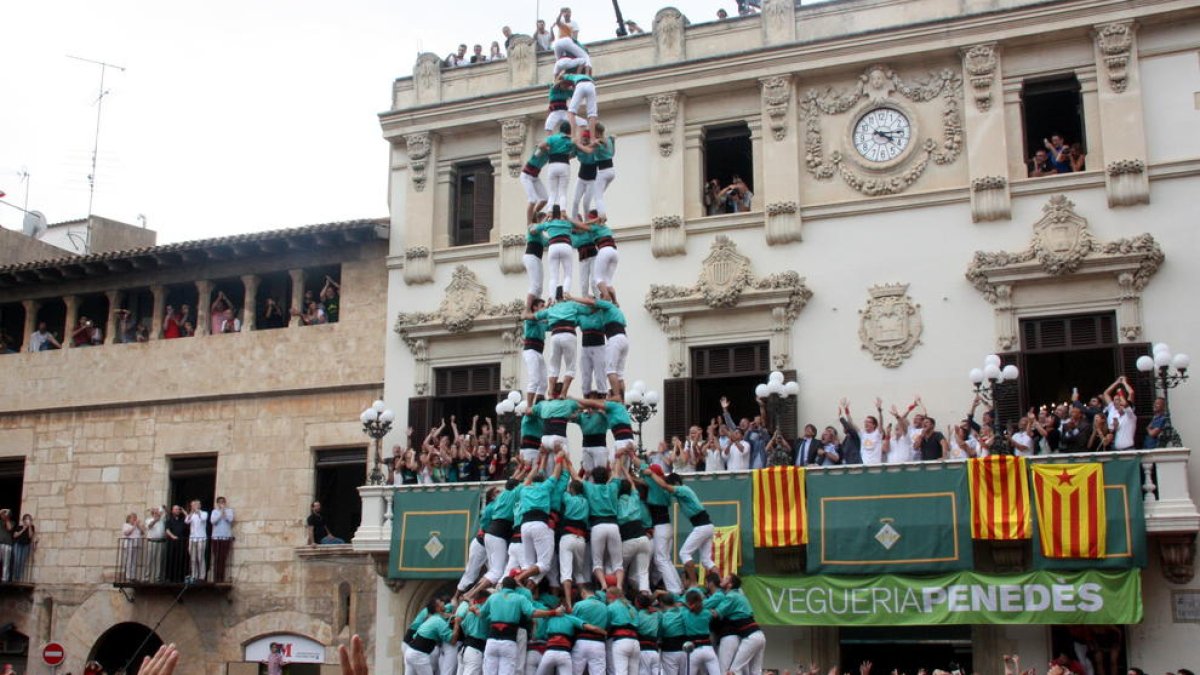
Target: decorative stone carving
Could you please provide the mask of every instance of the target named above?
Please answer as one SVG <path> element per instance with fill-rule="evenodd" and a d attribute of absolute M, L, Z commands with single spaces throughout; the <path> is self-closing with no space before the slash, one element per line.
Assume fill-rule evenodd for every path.
<path fill-rule="evenodd" d="M 528 135 L 528 120 L 524 117 L 501 120 L 503 150 L 506 159 L 505 164 L 510 178 L 518 178 L 524 165 L 525 157 L 526 140 Z"/>
<path fill-rule="evenodd" d="M 537 58 L 535 40 L 529 35 L 514 35 L 510 44 L 506 59 L 508 63 L 511 83 L 514 88 L 529 86 L 537 84 Z"/>
<path fill-rule="evenodd" d="M 974 222 L 983 222 L 1011 218 L 1011 205 L 1007 179 L 1002 176 L 984 176 L 973 179 L 971 183 L 971 196 L 972 216 Z"/>
<path fill-rule="evenodd" d="M 766 220 L 765 227 L 767 243 L 771 245 L 783 244 L 801 240 L 801 220 L 798 204 L 792 201 L 768 203 L 766 207 Z"/>
<path fill-rule="evenodd" d="M 686 250 L 686 234 L 682 217 L 674 215 L 672 216 L 655 216 L 651 222 L 651 246 L 652 254 L 656 257 L 665 257 L 685 254 Z"/>
<path fill-rule="evenodd" d="M 1158 539 L 1162 571 L 1163 575 L 1168 581 L 1178 584 L 1189 584 L 1195 576 L 1194 568 L 1196 551 L 1195 533 L 1186 534 L 1160 535 Z"/>
<path fill-rule="evenodd" d="M 470 332 L 480 321 L 499 319 L 517 322 L 523 310 L 523 301 L 519 299 L 500 305 L 489 305 L 487 288 L 479 282 L 476 274 L 464 265 L 459 264 L 454 270 L 450 284 L 446 287 L 444 298 L 435 312 L 403 312 L 398 315 L 394 329 L 405 341 L 415 358 L 419 359 L 418 350 L 420 338 L 425 335 L 455 335 Z"/>
<path fill-rule="evenodd" d="M 1096 45 L 1106 71 L 1111 89 L 1117 93 L 1124 93 L 1128 84 L 1128 66 L 1131 54 L 1136 24 L 1132 21 L 1125 21 L 1106 24 L 1097 27 L 1094 36 Z"/>
<path fill-rule="evenodd" d="M 998 61 L 996 43 L 987 43 L 973 46 L 962 51 L 963 66 L 969 79 L 973 92 L 976 109 L 982 112 L 986 112 L 990 109 L 992 101 L 992 86 Z"/>
<path fill-rule="evenodd" d="M 427 283 L 433 281 L 433 265 L 430 248 L 423 246 L 415 246 L 405 250 L 404 255 L 405 259 L 404 266 L 404 280 L 408 285 Z"/>
<path fill-rule="evenodd" d="M 919 303 L 915 304 L 907 294 L 908 284 L 897 284 L 873 285 L 869 290 L 870 297 L 866 309 L 860 311 L 860 324 L 859 333 L 862 349 L 870 352 L 875 360 L 889 368 L 899 367 L 911 354 L 914 348 L 921 343 L 920 339 L 923 329 Z"/>
<path fill-rule="evenodd" d="M 442 61 L 438 55 L 430 52 L 424 52 L 419 55 L 414 66 L 414 92 L 417 102 L 421 104 L 437 102 L 440 98 Z"/>
<path fill-rule="evenodd" d="M 1137 159 L 1111 161 L 1105 168 L 1106 180 L 1106 189 L 1109 206 L 1113 207 L 1149 203 L 1149 185 L 1145 163 Z"/>
<path fill-rule="evenodd" d="M 765 44 L 770 45 L 784 44 L 792 42 L 796 39 L 795 14 L 795 0 L 764 0 L 761 12 L 761 18 Z"/>
<path fill-rule="evenodd" d="M 663 157 L 670 157 L 673 151 L 676 120 L 678 112 L 679 95 L 676 91 L 649 97 L 653 129 L 656 135 L 660 154 Z"/>
<path fill-rule="evenodd" d="M 951 164 L 961 155 L 963 140 L 963 128 L 959 101 L 962 97 L 962 77 L 948 68 L 908 83 L 884 65 L 874 65 L 867 68 L 853 87 L 842 91 L 809 89 L 799 107 L 805 123 L 805 164 L 811 175 L 818 180 L 827 180 L 838 174 L 854 190 L 869 196 L 899 194 L 915 184 L 931 162 L 937 165 Z M 866 176 L 852 168 L 841 151 L 835 150 L 825 157 L 821 120 L 822 115 L 835 116 L 883 103 L 898 103 L 895 93 L 914 103 L 927 103 L 940 98 L 942 103 L 942 139 L 926 138 L 908 160 L 908 167 L 892 175 Z"/>
<path fill-rule="evenodd" d="M 685 60 L 685 28 L 688 22 L 685 16 L 677 9 L 673 7 L 665 7 L 657 12 L 653 21 L 653 36 L 656 44 L 657 64 L 664 64 Z"/>
<path fill-rule="evenodd" d="M 407 149 L 409 168 L 414 189 L 419 192 L 424 190 L 427 180 L 427 166 L 432 144 L 432 138 L 430 132 L 420 132 L 404 136 Z"/>
<path fill-rule="evenodd" d="M 792 84 L 790 76 L 772 76 L 759 80 L 762 92 L 762 100 L 765 113 L 769 120 L 769 126 L 776 141 L 782 141 L 787 135 L 790 103 L 792 96 Z"/>
<path fill-rule="evenodd" d="M 735 306 L 743 289 L 751 283 L 750 259 L 737 252 L 736 244 L 726 236 L 717 236 L 709 254 L 702 263 L 697 288 L 711 308 L 723 308 Z"/>
<path fill-rule="evenodd" d="M 504 274 L 516 274 L 525 272 L 523 259 L 526 243 L 526 236 L 519 234 L 507 234 L 500 237 L 499 262 L 501 270 Z"/>

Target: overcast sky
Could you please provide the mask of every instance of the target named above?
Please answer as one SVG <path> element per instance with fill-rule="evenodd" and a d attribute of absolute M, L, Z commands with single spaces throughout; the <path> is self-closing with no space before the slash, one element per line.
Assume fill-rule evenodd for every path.
<path fill-rule="evenodd" d="M 40 0 L 6 4 L 0 58 L 0 187 L 17 206 L 26 200 L 20 171 L 29 172 L 29 206 L 56 222 L 86 216 L 100 67 L 66 58 L 70 55 L 109 62 L 127 69 L 107 72 L 93 213 L 136 225 L 140 213 L 159 234 L 160 243 L 356 218 L 386 216 L 387 154 L 376 115 L 388 106 L 391 79 L 409 74 L 419 50 L 444 55 L 460 42 L 490 44 L 506 23 L 517 32 L 531 33 L 540 3 L 541 16 L 552 22 L 557 0 L 456 0 L 447 3 L 410 0 L 210 0 L 206 2 L 168 2 L 145 0 Z M 615 24 L 610 0 L 576 0 L 571 3 L 585 41 L 612 37 Z M 678 0 L 672 3 L 695 23 L 713 20 L 718 7 L 734 13 L 735 0 Z M 624 15 L 648 29 L 661 3 L 649 0 L 621 0 Z M 0 204 L 0 225 L 19 230 L 23 214 Z"/>

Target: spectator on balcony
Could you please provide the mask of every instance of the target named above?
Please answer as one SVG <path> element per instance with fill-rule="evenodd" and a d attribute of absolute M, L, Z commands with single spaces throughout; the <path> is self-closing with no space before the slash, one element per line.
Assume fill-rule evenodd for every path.
<path fill-rule="evenodd" d="M 898 420 L 894 423 L 890 423 L 884 431 L 884 450 L 885 464 L 897 464 L 913 461 L 913 448 L 908 431 L 907 419 L 897 414 L 893 406 L 893 412 Z"/>
<path fill-rule="evenodd" d="M 735 174 L 732 178 L 731 183 L 718 193 L 718 199 L 722 206 L 722 213 L 736 213 L 751 211 L 753 194 L 741 178 Z"/>
<path fill-rule="evenodd" d="M 737 7 L 739 16 L 746 16 L 754 14 L 760 11 L 761 4 L 761 0 L 736 0 Z"/>
<path fill-rule="evenodd" d="M 144 343 L 149 341 L 149 327 L 144 323 L 139 323 L 135 330 L 135 341 L 139 343 Z"/>
<path fill-rule="evenodd" d="M 552 50 L 553 37 L 546 27 L 545 21 L 540 19 L 536 23 L 536 27 L 533 36 L 537 52 L 548 52 Z"/>
<path fill-rule="evenodd" d="M 467 50 L 466 44 L 460 44 L 456 53 L 452 53 L 444 60 L 443 65 L 446 67 L 459 67 L 468 64 L 468 58 L 466 54 Z"/>
<path fill-rule="evenodd" d="M 511 51 L 513 41 L 515 37 L 510 27 L 506 25 L 502 27 L 501 31 L 504 38 L 504 49 L 506 53 Z"/>
<path fill-rule="evenodd" d="M 62 345 L 53 334 L 48 331 L 46 322 L 39 320 L 35 331 L 31 334 L 29 344 L 29 352 L 35 352 L 44 351 L 52 349 L 61 349 Z"/>
<path fill-rule="evenodd" d="M 505 443 L 500 443 L 487 468 L 488 480 L 496 481 L 508 479 L 512 474 L 515 468 L 515 464 L 511 460 L 509 445 Z"/>
<path fill-rule="evenodd" d="M 1137 418 L 1132 406 L 1134 390 L 1125 377 L 1121 376 L 1108 387 L 1103 394 L 1105 405 L 1106 422 L 1113 435 L 1112 449 L 1120 451 L 1134 448 L 1134 433 L 1136 429 Z"/>
<path fill-rule="evenodd" d="M 147 581 L 159 581 L 164 578 L 163 573 L 163 564 L 167 542 L 166 505 L 150 507 L 146 524 L 146 536 L 147 542 L 143 579 Z"/>
<path fill-rule="evenodd" d="M 704 472 L 711 472 L 725 471 L 728 457 L 727 432 L 718 430 L 724 427 L 714 418 L 708 427 L 707 439 L 704 446 Z"/>
<path fill-rule="evenodd" d="M 852 423 L 848 401 L 845 397 L 839 400 L 838 417 L 845 434 L 839 452 L 842 464 L 851 465 L 863 464 L 862 441 L 860 430 Z"/>
<path fill-rule="evenodd" d="M 475 44 L 472 49 L 472 54 L 469 59 L 469 64 L 477 64 L 486 62 L 489 58 L 484 55 L 482 45 L 478 44 Z"/>
<path fill-rule="evenodd" d="M 628 35 L 634 35 L 645 34 L 645 31 L 633 20 L 626 20 L 625 23 Z"/>
<path fill-rule="evenodd" d="M 1069 154 L 1069 148 L 1064 141 L 1062 136 L 1058 134 L 1054 134 L 1048 139 L 1043 139 L 1044 146 L 1048 155 L 1048 161 L 1053 168 L 1055 173 L 1061 174 L 1068 173 L 1072 171 Z"/>
<path fill-rule="evenodd" d="M 969 420 L 964 419 L 960 424 L 948 426 L 946 436 L 949 440 L 949 450 L 944 459 L 964 459 L 981 457 L 981 443 L 976 431 Z"/>
<path fill-rule="evenodd" d="M 1032 419 L 1029 431 L 1034 443 L 1032 454 L 1045 454 L 1058 452 L 1061 436 L 1061 418 L 1055 413 L 1044 411 Z M 1064 416 L 1066 413 L 1066 406 L 1061 406 Z"/>
<path fill-rule="evenodd" d="M 9 509 L 0 509 L 0 582 L 10 582 L 13 577 L 13 546 L 14 542 L 13 535 L 14 523 Z"/>
<path fill-rule="evenodd" d="M 1086 170 L 1086 155 L 1080 143 L 1077 142 L 1070 145 L 1068 156 L 1071 172 L 1081 172 Z"/>
<path fill-rule="evenodd" d="M 815 457 L 815 461 L 809 463 L 819 466 L 831 466 L 840 464 L 842 460 L 838 433 L 835 428 L 831 426 L 827 426 L 823 431 L 820 444 L 816 451 Z"/>
<path fill-rule="evenodd" d="M 717 215 L 724 212 L 722 200 L 720 196 L 722 192 L 719 183 L 716 179 L 711 179 L 705 182 L 703 196 L 703 201 L 706 216 Z"/>
<path fill-rule="evenodd" d="M 164 580 L 171 583 L 179 583 L 183 581 L 187 571 L 187 549 L 188 525 L 184 511 L 179 505 L 173 505 L 170 518 L 166 521 L 166 532 L 167 542 Z"/>
<path fill-rule="evenodd" d="M 726 470 L 733 471 L 745 471 L 749 469 L 751 464 L 751 449 L 750 445 L 744 438 L 742 430 L 737 427 L 733 427 L 730 431 L 730 442 L 726 450 Z"/>
<path fill-rule="evenodd" d="M 327 275 L 325 279 L 325 284 L 320 294 L 321 305 L 325 313 L 328 323 L 335 323 L 338 321 L 340 312 L 340 284 Z"/>
<path fill-rule="evenodd" d="M 845 463 L 854 464 L 877 465 L 882 464 L 884 459 L 883 445 L 884 441 L 882 432 L 879 425 L 879 419 L 882 415 L 882 401 L 877 397 L 875 401 L 877 416 L 865 416 L 861 430 L 854 424 L 847 399 L 843 399 L 845 415 L 840 419 L 846 434 L 846 441 L 843 445 L 844 451 L 843 456 Z M 855 453 L 854 444 L 857 444 L 857 453 L 858 461 L 854 461 Z"/>
<path fill-rule="evenodd" d="M 301 325 L 308 326 L 323 324 L 327 322 L 326 314 L 319 304 L 314 300 L 310 300 L 305 303 L 303 312 L 296 309 L 292 309 L 292 315 L 298 318 Z"/>
<path fill-rule="evenodd" d="M 207 567 L 205 555 L 208 541 L 208 515 L 201 507 L 201 503 L 199 499 L 191 501 L 186 521 L 189 526 L 189 543 L 190 577 L 192 581 L 197 583 L 204 582 L 207 577 Z"/>
<path fill-rule="evenodd" d="M 1039 149 L 1034 154 L 1030 161 L 1029 177 L 1040 177 L 1058 174 L 1058 172 L 1050 161 L 1048 156 L 1045 150 Z"/>
<path fill-rule="evenodd" d="M 114 311 L 116 315 L 116 334 L 114 338 L 117 343 L 123 344 L 136 342 L 137 323 L 132 314 L 129 310 L 122 308 L 118 308 Z"/>
<path fill-rule="evenodd" d="M 1086 444 L 1086 451 L 1091 452 L 1105 452 L 1113 449 L 1114 437 L 1113 431 L 1110 427 L 1106 418 L 1102 413 L 1098 413 L 1092 417 L 1092 432 Z"/>
<path fill-rule="evenodd" d="M 792 463 L 795 466 L 804 466 L 816 463 L 817 450 L 821 445 L 820 439 L 817 438 L 817 428 L 812 424 L 805 424 L 801 438 L 797 438 L 792 446 L 794 449 L 794 453 Z"/>
<path fill-rule="evenodd" d="M 500 47 L 499 42 L 492 41 L 487 59 L 488 62 L 502 60 L 506 57 L 505 56 Z"/>
<path fill-rule="evenodd" d="M 781 466 L 792 466 L 794 456 L 791 445 L 782 435 L 778 430 L 769 439 L 765 447 L 765 453 L 767 458 L 766 464 L 763 468 Z"/>
<path fill-rule="evenodd" d="M 313 501 L 310 512 L 306 522 L 308 545 L 338 545 L 345 544 L 344 540 L 334 536 L 329 529 L 321 512 L 321 505 L 320 501 Z"/>
<path fill-rule="evenodd" d="M 215 335 L 223 333 L 223 325 L 225 318 L 225 312 L 232 309 L 232 304 L 222 291 L 218 291 L 217 297 L 213 301 L 210 306 L 210 334 Z"/>
<path fill-rule="evenodd" d="M 696 459 L 692 449 L 692 445 L 691 440 L 685 442 L 677 436 L 672 437 L 670 456 L 669 460 L 672 471 L 677 473 L 688 474 L 694 473 L 696 469 Z M 698 435 L 700 432 L 698 427 L 693 426 L 692 429 Z"/>
<path fill-rule="evenodd" d="M 228 506 L 225 498 L 219 496 L 209 517 L 212 527 L 212 553 L 213 583 L 221 583 L 225 581 L 228 557 L 234 540 L 232 532 L 232 527 L 234 520 L 234 510 Z"/>
<path fill-rule="evenodd" d="M 728 19 L 728 12 L 722 8 L 717 10 L 717 20 L 724 20 Z"/>
<path fill-rule="evenodd" d="M 195 327 L 194 318 L 191 314 L 189 305 L 183 304 L 180 308 L 178 319 L 180 326 L 180 337 L 190 337 L 195 335 Z"/>
<path fill-rule="evenodd" d="M 129 582 L 140 579 L 145 529 L 136 512 L 132 512 L 128 514 L 122 529 L 122 539 L 121 543 L 123 567 L 123 581 Z"/>
<path fill-rule="evenodd" d="M 1034 427 L 1037 423 L 1035 412 L 1031 409 L 1026 416 L 1021 418 L 1017 424 L 1017 431 L 1010 436 L 1009 441 L 1013 456 L 1028 457 L 1037 454 L 1038 448 L 1033 435 Z"/>
<path fill-rule="evenodd" d="M 1154 449 L 1163 444 L 1166 439 L 1165 434 L 1169 435 L 1172 429 L 1169 413 L 1166 406 L 1166 400 L 1162 397 L 1156 397 L 1153 403 L 1153 416 L 1146 430 L 1144 445 L 1145 449 Z"/>
<path fill-rule="evenodd" d="M 1075 453 L 1087 451 L 1088 443 L 1092 436 L 1092 426 L 1086 417 L 1082 406 L 1074 405 L 1069 408 L 1068 418 L 1063 422 L 1060 435 L 1059 450 L 1065 453 Z"/>
<path fill-rule="evenodd" d="M 71 332 L 69 339 L 72 347 L 76 347 L 91 346 L 91 336 L 92 322 L 85 316 L 80 316 L 75 327 Z"/>
<path fill-rule="evenodd" d="M 287 324 L 287 320 L 280 306 L 273 297 L 268 297 L 263 312 L 262 320 L 259 325 L 265 329 L 284 328 Z"/>
<path fill-rule="evenodd" d="M 922 422 L 922 428 L 913 441 L 914 452 L 919 449 L 921 461 L 931 461 L 943 459 L 949 455 L 949 444 L 946 438 L 941 432 L 937 431 L 935 418 L 923 415 L 921 418 Z"/>
<path fill-rule="evenodd" d="M 31 555 L 36 545 L 36 531 L 31 514 L 24 514 L 13 532 L 13 566 L 12 581 L 25 582 L 30 581 L 30 573 L 28 566 Z"/>
<path fill-rule="evenodd" d="M 235 314 L 233 308 L 228 308 L 223 311 L 220 326 L 220 333 L 233 333 L 240 332 L 242 328 L 242 322 Z"/>

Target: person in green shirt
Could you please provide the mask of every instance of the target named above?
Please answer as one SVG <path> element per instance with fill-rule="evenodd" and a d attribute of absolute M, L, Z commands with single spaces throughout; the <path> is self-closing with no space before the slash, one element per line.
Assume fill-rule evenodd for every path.
<path fill-rule="evenodd" d="M 568 196 L 567 192 L 570 175 L 569 161 L 574 152 L 574 144 L 572 140 L 572 124 L 567 120 L 559 125 L 558 132 L 550 135 L 539 145 L 540 149 L 548 155 L 548 162 L 543 171 L 545 175 L 552 219 L 559 219 L 561 215 L 555 215 L 553 208 L 557 206 L 560 212 L 566 208 Z"/>
<path fill-rule="evenodd" d="M 584 631 L 602 636 L 606 634 L 605 629 L 595 626 L 572 614 L 563 614 L 543 620 L 546 636 L 546 651 L 542 656 L 538 671 L 544 675 L 572 675 L 573 669 L 572 650 L 577 632 Z"/>
<path fill-rule="evenodd" d="M 523 344 L 522 355 L 525 365 L 527 377 L 526 392 L 526 406 L 531 409 L 539 398 L 545 398 L 548 386 L 546 363 L 543 355 L 547 325 L 545 321 L 534 318 L 523 320 Z M 545 301 L 534 296 L 529 302 L 529 311 L 535 314 L 545 309 Z M 522 433 L 522 449 L 525 449 L 524 427 Z M 540 258 L 537 263 L 540 267 Z"/>
<path fill-rule="evenodd" d="M 755 620 L 750 603 L 741 589 L 741 580 L 738 575 L 731 573 L 721 582 L 724 593 L 724 599 L 716 609 L 719 615 L 729 626 L 737 638 L 737 646 L 728 669 L 735 673 L 747 672 L 754 673 L 761 672 L 763 658 L 765 651 L 765 635 Z"/>
<path fill-rule="evenodd" d="M 686 606 L 681 615 L 686 639 L 695 646 L 690 656 L 691 673 L 703 672 L 707 675 L 721 675 L 718 658 L 711 644 L 711 623 L 716 614 L 715 610 L 704 608 L 704 594 L 698 589 L 691 589 L 686 596 Z"/>
<path fill-rule="evenodd" d="M 578 316 L 578 324 L 582 334 L 579 363 L 581 374 L 581 388 L 585 398 L 604 398 L 608 393 L 609 388 L 606 373 L 606 350 L 603 313 L 599 312 L 592 306 L 581 311 Z"/>
<path fill-rule="evenodd" d="M 567 293 L 563 299 L 536 313 L 525 312 L 522 318 L 543 320 L 547 321 L 551 332 L 549 353 L 547 358 L 548 390 L 548 397 L 552 399 L 565 397 L 575 376 L 577 342 L 575 333 L 579 314 L 587 309 Z M 562 388 L 557 387 L 561 376 Z"/>
<path fill-rule="evenodd" d="M 640 645 L 637 629 L 637 611 L 624 596 L 622 587 L 608 587 L 608 628 L 611 669 L 614 675 L 638 675 L 640 668 Z"/>
<path fill-rule="evenodd" d="M 610 477 L 609 469 L 607 465 L 594 467 L 591 474 L 592 481 L 584 483 L 584 493 L 588 499 L 591 529 L 592 568 L 594 576 L 602 589 L 607 589 L 609 585 L 606 574 L 610 573 L 615 575 L 615 586 L 619 588 L 623 587 L 625 576 L 621 546 L 621 539 L 619 527 L 617 523 L 617 501 L 621 484 L 619 480 Z"/>
<path fill-rule="evenodd" d="M 554 456 L 552 473 L 547 479 L 532 472 L 527 476 L 521 494 L 522 525 L 521 531 L 524 550 L 523 559 L 526 565 L 517 578 L 518 583 L 532 577 L 535 582 L 540 582 L 551 569 L 555 550 L 554 532 L 549 525 L 552 498 L 552 494 L 561 490 L 565 450 L 560 450 Z"/>
<path fill-rule="evenodd" d="M 581 464 L 584 470 L 590 473 L 596 466 L 607 466 L 610 453 L 607 443 L 608 421 L 601 409 L 596 406 L 590 399 L 589 403 L 576 415 L 576 422 L 579 426 L 582 436 L 582 453 Z"/>
<path fill-rule="evenodd" d="M 572 592 L 574 584 L 583 583 L 590 577 L 590 564 L 585 562 L 586 540 L 588 535 L 589 507 L 588 501 L 584 494 L 584 484 L 577 480 L 571 480 L 564 495 L 559 528 L 559 552 L 560 580 L 563 590 L 563 595 L 568 611 L 572 609 Z M 573 467 L 567 457 L 567 475 L 573 475 Z"/>
<path fill-rule="evenodd" d="M 713 543 L 714 529 L 709 515 L 695 492 L 683 484 L 681 474 L 673 473 L 664 478 L 651 471 L 649 477 L 662 488 L 670 493 L 679 505 L 684 515 L 692 524 L 692 529 L 680 550 L 679 557 L 684 561 L 685 575 L 688 584 L 695 584 L 696 574 L 694 556 L 698 554 L 702 567 L 710 574 L 719 575 L 713 556 Z"/>
<path fill-rule="evenodd" d="M 687 665 L 687 655 L 683 650 L 683 646 L 686 641 L 686 630 L 683 620 L 683 612 L 687 611 L 679 604 L 676 594 L 660 592 L 659 601 L 661 607 L 660 616 L 660 630 L 661 668 L 663 675 L 689 675 Z"/>
<path fill-rule="evenodd" d="M 580 401 L 570 398 L 552 398 L 537 403 L 526 416 L 534 415 L 541 420 L 542 434 L 540 444 L 544 452 L 554 453 L 561 449 L 570 452 L 567 440 L 567 423 L 579 410 L 581 405 Z"/>
<path fill-rule="evenodd" d="M 527 231 L 525 252 L 522 257 L 522 262 L 526 272 L 529 285 L 526 300 L 526 308 L 533 312 L 539 311 L 534 306 L 535 301 L 544 294 L 544 280 L 543 257 L 546 245 L 545 229 L 540 222 L 529 224 Z M 523 179 L 526 174 L 522 174 Z"/>
<path fill-rule="evenodd" d="M 592 626 L 602 629 L 602 631 L 585 631 L 577 634 L 572 653 L 572 661 L 577 664 L 586 664 L 589 673 L 606 673 L 607 656 L 604 631 L 609 629 L 609 617 L 606 603 L 597 596 L 595 587 L 588 582 L 579 586 L 581 600 L 575 603 L 571 614 Z"/>
<path fill-rule="evenodd" d="M 648 593 L 650 589 L 649 569 L 652 546 L 647 533 L 652 527 L 649 513 L 644 503 L 646 487 L 635 482 L 624 462 L 616 462 L 615 467 L 616 476 L 624 482 L 618 501 L 617 518 L 622 544 L 622 560 L 628 576 L 636 580 L 639 592 Z"/>
<path fill-rule="evenodd" d="M 479 610 L 480 619 L 488 626 L 488 637 L 484 652 L 484 672 L 488 675 L 514 675 L 518 661 L 517 644 L 517 632 L 530 618 L 539 618 L 561 613 L 562 609 L 548 610 L 536 610 L 531 599 L 518 591 L 517 583 L 511 575 L 502 580 L 500 590 L 492 594 Z"/>
<path fill-rule="evenodd" d="M 642 465 L 641 473 L 647 488 L 646 507 L 649 512 L 653 526 L 652 544 L 654 549 L 652 560 L 653 568 L 667 591 L 675 594 L 682 593 L 682 583 L 672 559 L 673 551 L 674 530 L 671 524 L 669 507 L 671 500 L 671 494 L 647 475 L 652 472 L 662 478 L 666 474 L 660 464 Z"/>
<path fill-rule="evenodd" d="M 591 192 L 591 201 L 601 219 L 607 219 L 607 211 L 604 196 L 609 185 L 615 180 L 616 174 L 613 162 L 613 158 L 615 154 L 615 138 L 606 134 L 604 123 L 597 123 L 587 152 L 596 163 L 597 173 Z"/>
<path fill-rule="evenodd" d="M 483 653 L 485 649 L 488 632 L 488 626 L 481 621 L 478 611 L 484 599 L 481 595 L 470 603 L 460 602 L 455 614 L 456 620 L 456 641 L 464 646 L 460 659 L 463 675 L 481 675 L 482 671 Z"/>
<path fill-rule="evenodd" d="M 415 630 L 404 655 L 405 672 L 415 675 L 434 675 L 434 654 L 439 645 L 451 641 L 452 631 L 443 613 L 446 607 L 440 598 L 434 598 L 425 606 L 426 617 Z"/>
<path fill-rule="evenodd" d="M 538 146 L 523 167 L 520 177 L 520 181 L 525 190 L 528 202 L 526 222 L 531 224 L 535 223 L 535 215 L 544 208 L 548 200 L 548 194 L 545 186 L 539 176 L 541 170 L 548 162 L 549 158 L 548 154 Z M 553 90 L 550 95 L 553 97 Z"/>
<path fill-rule="evenodd" d="M 586 296 L 596 296 L 596 289 L 592 277 L 592 268 L 596 252 L 596 247 L 591 233 L 585 229 L 572 233 L 572 245 L 576 250 L 579 262 L 579 295 Z"/>
<path fill-rule="evenodd" d="M 641 665 L 640 672 L 649 673 L 661 673 L 661 658 L 659 650 L 659 643 L 661 631 L 661 614 L 654 605 L 653 596 L 647 593 L 638 594 L 635 603 L 637 614 L 637 629 L 641 650 Z"/>

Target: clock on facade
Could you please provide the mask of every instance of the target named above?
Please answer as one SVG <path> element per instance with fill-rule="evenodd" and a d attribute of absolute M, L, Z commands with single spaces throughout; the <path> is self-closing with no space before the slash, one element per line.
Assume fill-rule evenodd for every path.
<path fill-rule="evenodd" d="M 913 126 L 908 116 L 897 107 L 887 106 L 877 106 L 869 109 L 859 116 L 852 129 L 851 140 L 859 156 L 871 165 L 884 166 L 892 164 L 908 153 L 913 137 Z"/>

